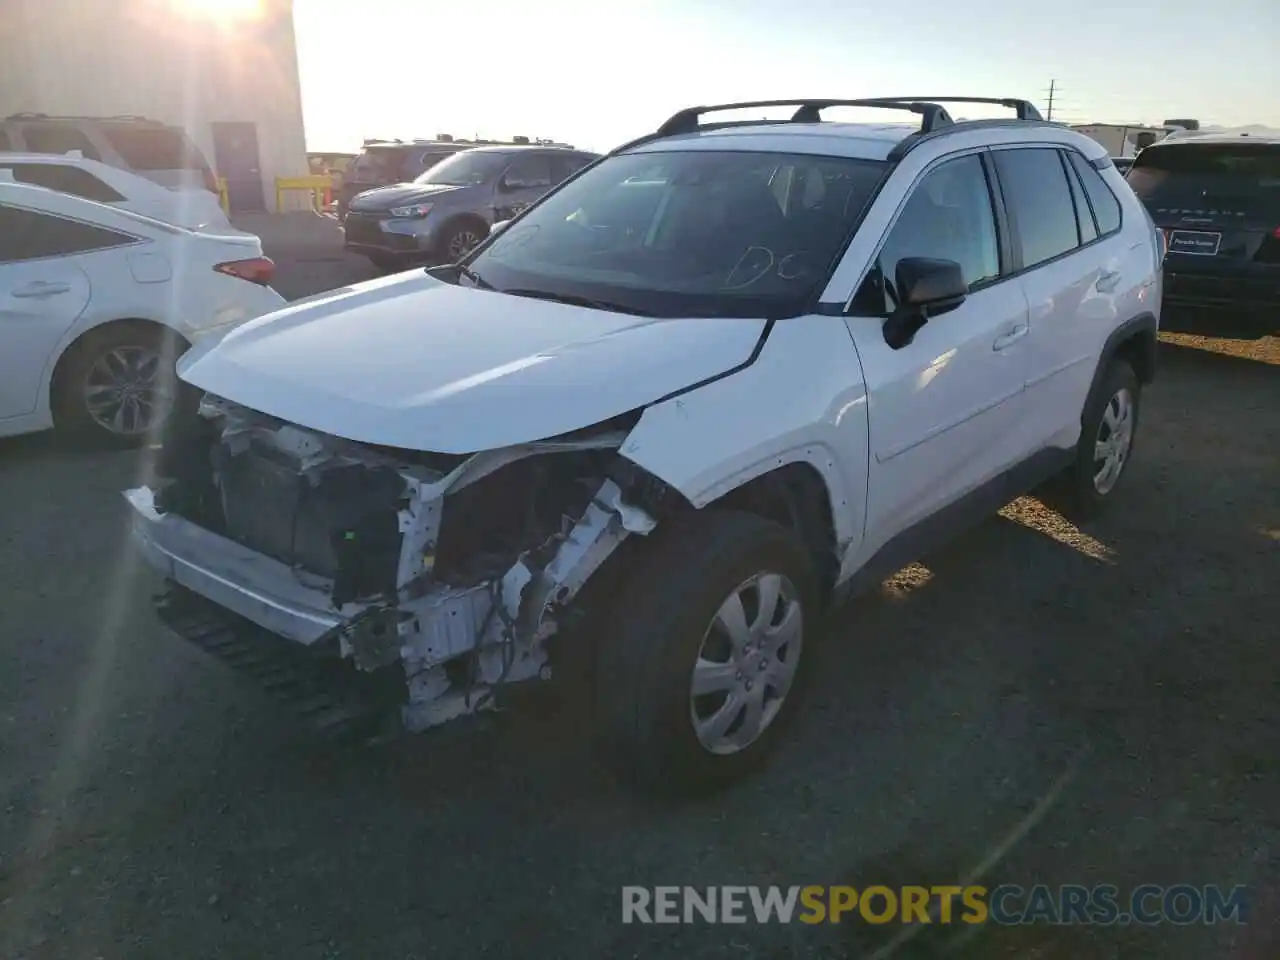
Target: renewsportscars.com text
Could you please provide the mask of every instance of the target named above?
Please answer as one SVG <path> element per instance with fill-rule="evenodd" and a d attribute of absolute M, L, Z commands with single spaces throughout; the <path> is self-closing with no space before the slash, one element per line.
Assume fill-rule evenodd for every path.
<path fill-rule="evenodd" d="M 872 924 L 954 923 L 1016 925 L 1204 924 L 1247 922 L 1247 887 L 1141 885 L 1125 893 L 1113 885 L 1001 886 L 993 887 L 948 885 L 891 887 L 877 884 L 860 889 L 852 886 L 726 886 L 701 888 L 676 886 L 622 887 L 622 919 L 624 923 L 692 924 L 697 923 L 817 924 L 856 921 Z"/>

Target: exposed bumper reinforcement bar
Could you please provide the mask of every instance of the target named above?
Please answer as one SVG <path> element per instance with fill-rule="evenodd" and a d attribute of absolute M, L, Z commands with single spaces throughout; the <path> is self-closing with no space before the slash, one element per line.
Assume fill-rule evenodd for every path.
<path fill-rule="evenodd" d="M 269 631 L 302 644 L 310 644 L 361 612 L 363 608 L 354 604 L 335 611 L 329 601 L 330 582 L 307 575 L 314 585 L 304 582 L 290 567 L 206 530 L 178 516 L 157 512 L 152 491 L 145 486 L 124 492 L 133 509 L 132 537 L 149 563 L 166 578 Z"/>

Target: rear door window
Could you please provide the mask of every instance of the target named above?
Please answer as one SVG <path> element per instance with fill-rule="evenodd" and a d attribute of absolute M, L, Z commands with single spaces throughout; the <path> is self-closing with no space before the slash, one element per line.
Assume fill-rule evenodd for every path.
<path fill-rule="evenodd" d="M 176 170 L 189 169 L 204 171 L 207 167 L 203 157 L 182 131 L 175 129 L 114 124 L 104 126 L 103 133 L 107 141 L 131 169 L 138 171 Z"/>
<path fill-rule="evenodd" d="M 523 188 L 547 187 L 553 184 L 553 177 L 550 157 L 545 154 L 526 154 L 516 158 L 508 168 L 504 175 L 504 181 L 509 184 Z"/>
<path fill-rule="evenodd" d="M 568 154 L 561 156 L 555 156 L 553 160 L 553 177 L 557 183 L 566 179 L 571 175 L 591 162 L 591 158 L 581 155 Z"/>
<path fill-rule="evenodd" d="M 86 159 L 101 160 L 101 156 L 85 132 L 73 126 L 64 124 L 44 123 L 24 125 L 22 133 L 25 141 L 26 150 L 37 153 L 64 154 L 74 151 L 80 151 Z"/>
<path fill-rule="evenodd" d="M 57 163 L 37 164 L 18 164 L 0 163 L 0 169 L 10 169 L 16 181 L 35 185 L 99 202 L 110 203 L 122 201 L 125 197 L 92 173 L 77 167 Z"/>
<path fill-rule="evenodd" d="M 999 149 L 993 154 L 1010 217 L 1014 222 L 1024 268 L 1031 268 L 1075 249 L 1080 243 L 1075 210 L 1066 174 L 1057 150 L 1048 148 Z"/>
<path fill-rule="evenodd" d="M 84 253 L 134 243 L 135 237 L 98 226 L 26 209 L 0 205 L 0 263 L 11 262 Z"/>

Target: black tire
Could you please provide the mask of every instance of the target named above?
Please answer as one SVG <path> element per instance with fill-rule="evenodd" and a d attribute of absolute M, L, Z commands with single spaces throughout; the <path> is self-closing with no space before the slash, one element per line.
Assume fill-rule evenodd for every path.
<path fill-rule="evenodd" d="M 125 321 L 110 324 L 90 331 L 69 348 L 56 371 L 52 387 L 52 404 L 56 428 L 84 442 L 109 446 L 126 447 L 155 442 L 174 419 L 194 415 L 199 393 L 178 381 L 174 368 L 177 359 L 189 345 L 178 335 L 164 328 L 141 321 Z M 116 351 L 151 351 L 158 357 L 157 382 L 173 391 L 174 399 L 167 413 L 149 423 L 144 431 L 115 432 L 99 422 L 91 411 L 86 398 L 86 389 L 99 361 Z M 138 425 L 126 418 L 126 427 Z"/>
<path fill-rule="evenodd" d="M 596 726 L 601 761 L 630 786 L 655 795 L 691 795 L 718 789 L 741 778 L 774 749 L 804 695 L 818 637 L 819 589 L 812 562 L 798 539 L 786 528 L 748 513 L 712 510 L 690 517 L 650 545 L 630 572 L 598 641 L 594 675 Z M 802 635 L 794 679 L 774 718 L 756 740 L 735 753 L 718 754 L 703 746 L 693 726 L 691 694 L 692 673 L 709 626 L 721 605 L 745 580 L 766 571 L 782 574 L 794 588 L 802 619 Z"/>
<path fill-rule="evenodd" d="M 1082 522 L 1096 517 L 1113 497 L 1129 471 L 1136 446 L 1141 406 L 1141 386 L 1131 364 L 1117 358 L 1111 362 L 1082 419 L 1082 429 L 1072 465 L 1046 488 L 1043 499 L 1069 519 Z M 1114 417 L 1116 400 L 1122 392 L 1127 393 L 1131 403 L 1129 418 L 1129 439 L 1118 473 L 1108 486 L 1101 488 L 1097 480 L 1101 466 L 1096 460 L 1095 445 L 1109 436 L 1109 430 L 1103 423 L 1110 407 Z"/>
<path fill-rule="evenodd" d="M 451 224 L 441 237 L 439 245 L 439 256 L 444 263 L 455 263 L 487 236 L 488 228 L 478 220 L 462 219 Z"/>

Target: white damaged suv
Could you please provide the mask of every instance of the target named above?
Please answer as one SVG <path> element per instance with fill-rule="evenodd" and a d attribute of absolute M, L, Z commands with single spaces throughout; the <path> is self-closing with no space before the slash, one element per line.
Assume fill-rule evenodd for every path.
<path fill-rule="evenodd" d="M 179 376 L 207 394 L 195 428 L 166 441 L 156 485 L 127 491 L 140 549 L 171 583 L 159 609 L 173 629 L 294 698 L 321 728 L 345 728 L 391 701 L 403 726 L 417 731 L 490 704 L 503 685 L 585 665 L 596 694 L 593 720 L 604 760 L 636 785 L 657 789 L 709 787 L 733 779 L 775 744 L 804 691 L 824 607 L 906 564 L 964 525 L 1047 481 L 1085 514 L 1112 497 L 1132 455 L 1142 387 L 1154 377 L 1163 249 L 1153 223 L 1097 142 L 1042 119 L 1025 100 L 990 100 L 1016 110 L 1015 120 L 952 121 L 940 98 L 761 102 L 692 108 L 584 169 L 453 265 L 397 274 L 295 303 L 184 355 Z M 912 125 L 828 122 L 823 112 L 844 106 L 915 112 Z M 709 113 L 785 107 L 784 119 L 707 122 Z"/>

